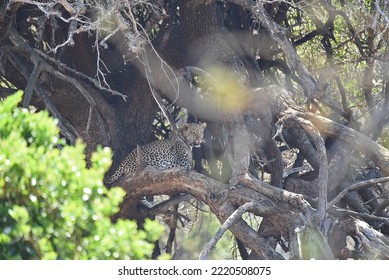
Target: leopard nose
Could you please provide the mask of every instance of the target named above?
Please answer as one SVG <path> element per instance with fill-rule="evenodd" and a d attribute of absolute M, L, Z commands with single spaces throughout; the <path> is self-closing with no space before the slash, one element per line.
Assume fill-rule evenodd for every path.
<path fill-rule="evenodd" d="M 194 147 L 198 148 L 201 147 L 201 140 L 196 140 L 195 143 Z"/>

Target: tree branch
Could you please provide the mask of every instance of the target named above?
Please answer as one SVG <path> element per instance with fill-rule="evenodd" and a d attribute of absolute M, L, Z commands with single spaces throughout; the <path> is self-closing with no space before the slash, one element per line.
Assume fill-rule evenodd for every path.
<path fill-rule="evenodd" d="M 247 202 L 234 211 L 232 215 L 228 218 L 218 230 L 214 236 L 204 247 L 199 256 L 199 260 L 205 260 L 210 252 L 214 248 L 216 244 L 227 230 L 235 223 L 238 221 L 245 212 L 249 211 L 254 204 L 254 202 Z"/>
<path fill-rule="evenodd" d="M 76 139 L 81 137 L 80 136 L 76 129 L 65 119 L 62 116 L 56 107 L 50 99 L 43 88 L 40 86 L 35 84 L 34 86 L 37 92 L 44 102 L 48 110 L 58 121 L 58 125 L 60 129 L 62 134 L 71 142 L 69 143 L 75 143 Z M 11 54 L 11 60 L 13 61 L 14 65 L 25 78 L 27 81 L 30 77 L 29 72 L 24 63 L 15 54 Z"/>
<path fill-rule="evenodd" d="M 343 125 L 330 120 L 321 116 L 317 116 L 311 113 L 305 112 L 296 112 L 297 116 L 307 120 L 311 121 L 314 126 L 321 132 L 330 136 L 341 139 L 353 145 L 353 148 L 359 150 L 365 154 L 375 162 L 385 176 L 389 176 L 389 150 L 380 145 L 368 137 L 350 128 Z"/>
<path fill-rule="evenodd" d="M 68 83 L 75 87 L 84 97 L 87 101 L 91 107 L 91 109 L 96 109 L 98 121 L 105 127 L 104 131 L 105 141 L 106 143 L 103 144 L 107 145 L 110 140 L 110 136 L 108 132 L 108 126 L 106 122 L 101 113 L 96 106 L 96 102 L 93 96 L 89 92 L 79 81 L 74 78 L 67 75 L 56 69 L 49 64 L 40 57 L 19 35 L 16 30 L 12 30 L 9 37 L 12 41 L 14 45 L 22 46 L 24 51 L 30 55 L 30 60 L 36 62 L 37 64 L 39 60 L 39 69 L 43 71 L 43 70 Z"/>
<path fill-rule="evenodd" d="M 32 72 L 28 80 L 27 85 L 25 89 L 25 94 L 23 100 L 23 107 L 26 108 L 29 106 L 35 85 L 41 71 L 40 61 L 38 60 L 39 61 L 34 61 L 34 67 Z"/>
<path fill-rule="evenodd" d="M 299 195 L 293 194 L 271 186 L 265 188 L 262 184 L 258 186 L 254 187 L 255 183 L 251 181 L 251 188 L 241 188 L 238 190 L 229 190 L 229 186 L 212 179 L 193 171 L 188 172 L 180 168 L 175 168 L 164 171 L 158 171 L 147 166 L 144 170 L 139 173 L 125 176 L 118 183 L 127 191 L 127 196 L 134 199 L 146 196 L 163 194 L 172 195 L 180 193 L 186 193 L 207 204 L 222 224 L 224 223 L 238 207 L 247 202 L 254 201 L 251 211 L 257 215 L 270 218 L 278 223 L 289 223 L 288 219 L 290 211 L 305 211 L 304 202 Z M 261 237 L 249 226 L 243 221 L 240 220 L 230 227 L 230 231 L 239 239 L 243 242 L 245 246 L 256 252 L 257 256 L 266 259 L 279 259 L 282 257 L 272 249 L 265 239 Z M 289 202 L 286 204 L 280 204 L 281 200 Z M 267 193 L 266 197 L 261 193 Z M 126 209 L 125 205 L 121 208 Z"/>
<path fill-rule="evenodd" d="M 324 141 L 319 132 L 312 124 L 311 122 L 303 118 L 300 118 L 295 114 L 296 110 L 287 110 L 284 117 L 279 121 L 284 123 L 288 126 L 294 126 L 298 125 L 302 126 L 312 139 L 315 145 L 316 150 L 318 155 L 319 167 L 317 184 L 318 190 L 318 201 L 317 214 L 320 220 L 320 225 L 324 220 L 325 216 L 327 207 L 327 197 L 328 175 L 328 162 L 326 150 L 325 146 Z"/>
<path fill-rule="evenodd" d="M 258 22 L 262 24 L 264 28 L 268 31 L 272 39 L 283 49 L 284 53 L 288 59 L 290 69 L 298 75 L 301 81 L 304 86 L 307 96 L 313 96 L 316 88 L 316 81 L 303 64 L 300 59 L 293 45 L 287 36 L 288 30 L 279 25 L 274 21 L 270 19 L 266 13 L 262 2 L 258 2 L 250 7 L 250 11 L 252 12 L 253 16 Z"/>
<path fill-rule="evenodd" d="M 327 206 L 327 210 L 331 209 L 334 205 L 340 201 L 345 195 L 352 191 L 354 191 L 364 187 L 368 187 L 372 185 L 377 185 L 375 184 L 387 182 L 389 181 L 389 177 L 382 177 L 384 178 L 371 179 L 355 183 L 342 190 L 338 195 L 329 202 Z"/>

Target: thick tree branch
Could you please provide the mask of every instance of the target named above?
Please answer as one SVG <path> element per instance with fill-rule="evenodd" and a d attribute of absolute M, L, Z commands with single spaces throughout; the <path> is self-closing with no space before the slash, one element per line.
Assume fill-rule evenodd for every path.
<path fill-rule="evenodd" d="M 238 190 L 229 190 L 229 186 L 195 172 L 188 172 L 177 168 L 161 172 L 151 168 L 146 168 L 144 171 L 124 177 L 118 184 L 122 185 L 126 191 L 128 196 L 134 199 L 149 195 L 186 193 L 207 204 L 222 223 L 238 208 L 247 202 L 254 201 L 251 211 L 257 215 L 270 218 L 279 223 L 289 223 L 289 215 L 281 214 L 291 211 L 303 212 L 308 211 L 309 207 L 300 196 L 252 179 L 246 178 L 241 178 L 241 182 L 246 182 L 250 188 L 241 188 Z M 273 251 L 266 241 L 261 237 L 243 221 L 237 221 L 230 229 L 233 234 L 245 244 L 245 246 L 253 250 L 262 258 L 279 259 L 279 255 Z"/>
<path fill-rule="evenodd" d="M 312 139 L 316 149 L 320 166 L 319 167 L 317 184 L 318 190 L 318 215 L 322 223 L 325 217 L 327 206 L 327 197 L 328 175 L 328 161 L 324 141 L 319 132 L 311 123 L 305 119 L 297 117 L 293 112 L 297 112 L 293 110 L 289 110 L 285 112 L 285 116 L 279 120 L 284 123 L 288 126 L 295 126 L 297 125 L 302 126 Z"/>
<path fill-rule="evenodd" d="M 350 128 L 330 120 L 321 116 L 318 116 L 311 113 L 305 112 L 296 112 L 297 116 L 311 121 L 314 126 L 322 133 L 329 135 L 333 137 L 341 139 L 353 145 L 353 148 L 358 150 L 365 154 L 375 162 L 380 169 L 383 174 L 387 176 L 389 175 L 389 150 L 388 150 L 371 139 L 364 135 Z"/>
<path fill-rule="evenodd" d="M 363 221 L 356 219 L 351 219 L 345 222 L 346 228 L 346 232 L 355 236 L 360 239 L 360 240 L 363 245 L 359 253 L 362 258 L 375 259 L 379 258 L 382 259 L 389 259 L 389 238 L 381 233 L 372 228 L 370 225 Z"/>

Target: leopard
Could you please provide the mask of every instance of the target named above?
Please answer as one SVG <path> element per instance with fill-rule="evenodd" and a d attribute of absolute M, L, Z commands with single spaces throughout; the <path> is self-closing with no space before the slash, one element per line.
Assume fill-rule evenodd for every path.
<path fill-rule="evenodd" d="M 148 166 L 151 166 L 159 170 L 165 170 L 177 167 L 184 167 L 188 172 L 192 167 L 192 149 L 194 146 L 198 147 L 203 143 L 204 131 L 207 125 L 204 121 L 203 123 L 185 123 L 176 131 L 172 131 L 166 139 L 157 140 L 143 146 L 139 146 L 128 154 L 109 178 L 105 182 L 107 186 L 111 186 L 124 176 L 135 173 Z"/>

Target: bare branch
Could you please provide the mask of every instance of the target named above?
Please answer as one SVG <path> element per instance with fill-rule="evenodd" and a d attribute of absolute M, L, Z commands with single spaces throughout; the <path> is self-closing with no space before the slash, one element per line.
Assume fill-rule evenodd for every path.
<path fill-rule="evenodd" d="M 80 72 L 73 69 L 53 58 L 47 55 L 41 51 L 37 49 L 33 50 L 43 59 L 48 61 L 52 63 L 58 67 L 58 70 L 65 71 L 74 75 L 88 82 L 98 89 L 104 91 L 111 93 L 111 94 L 120 96 L 125 101 L 127 100 L 128 96 L 124 95 L 124 94 L 106 87 L 102 86 L 100 82 L 99 81 L 88 76 Z"/>
<path fill-rule="evenodd" d="M 388 150 L 371 139 L 364 135 L 350 128 L 332 121 L 321 116 L 317 116 L 311 113 L 303 112 L 296 112 L 297 116 L 311 121 L 314 126 L 321 132 L 328 135 L 341 139 L 353 145 L 353 149 L 354 148 L 364 153 L 374 161 L 380 169 L 385 176 L 389 175 L 389 150 Z"/>
<path fill-rule="evenodd" d="M 184 194 L 179 196 L 178 196 L 164 201 L 158 204 L 157 204 L 150 208 L 150 211 L 152 215 L 156 215 L 160 213 L 164 213 L 168 211 L 173 206 L 186 201 L 193 199 L 194 197 L 190 195 Z"/>
<path fill-rule="evenodd" d="M 389 24 L 389 19 L 387 15 L 388 14 L 383 11 L 382 10 L 380 6 L 380 2 L 379 0 L 375 0 L 375 5 L 378 12 L 382 17 L 387 24 Z"/>
<path fill-rule="evenodd" d="M 351 234 L 351 233 L 355 235 L 360 240 L 363 245 L 361 249 L 363 254 L 368 254 L 367 258 L 375 259 L 379 258 L 388 259 L 389 257 L 389 238 L 381 233 L 372 228 L 370 225 L 363 221 L 357 219 L 353 219 L 346 222 L 347 232 Z M 363 257 L 366 258 L 366 256 Z"/>
<path fill-rule="evenodd" d="M 27 109 L 30 103 L 33 92 L 33 87 L 34 89 L 37 80 L 41 71 L 40 61 L 39 60 L 34 62 L 34 67 L 25 89 L 25 95 L 23 99 L 23 107 Z"/>
<path fill-rule="evenodd" d="M 293 45 L 289 39 L 287 34 L 289 31 L 270 19 L 266 13 L 262 2 L 258 2 L 255 4 L 253 4 L 250 10 L 253 14 L 257 21 L 261 23 L 269 33 L 274 41 L 275 40 L 278 44 L 283 50 L 288 59 L 289 64 L 291 70 L 297 73 L 303 85 L 308 96 L 312 96 L 314 94 L 316 87 L 316 82 L 312 75 L 309 72 L 301 61 Z"/>
<path fill-rule="evenodd" d="M 252 177 L 246 174 L 246 175 L 239 176 L 240 181 L 239 182 L 245 186 L 246 186 L 273 200 L 284 203 L 291 205 L 289 206 L 303 212 L 310 211 L 308 210 L 312 208 L 309 205 L 304 199 L 302 195 L 297 194 L 280 189 Z"/>
<path fill-rule="evenodd" d="M 255 202 L 248 202 L 241 206 L 233 212 L 233 213 L 223 224 L 218 230 L 214 236 L 204 247 L 199 256 L 199 260 L 205 260 L 210 252 L 214 248 L 216 244 L 227 230 L 239 219 L 240 219 L 243 214 L 248 211 L 253 207 L 254 203 Z"/>
<path fill-rule="evenodd" d="M 279 121 L 285 123 L 285 125 L 301 125 L 310 136 L 313 140 L 316 149 L 318 154 L 319 165 L 319 174 L 318 178 L 317 185 L 319 191 L 318 204 L 318 215 L 322 223 L 325 217 L 327 206 L 327 197 L 328 175 L 328 161 L 324 141 L 319 132 L 312 124 L 311 122 L 305 119 L 297 117 L 294 110 L 289 110 L 285 112 L 285 116 Z"/>
<path fill-rule="evenodd" d="M 363 218 L 364 220 L 371 221 L 377 221 L 387 225 L 389 225 L 389 218 L 365 213 L 362 213 L 346 209 L 340 208 L 336 206 L 333 206 L 332 209 L 329 209 L 330 212 L 337 215 L 341 214 L 343 215 L 347 215 L 352 217 Z"/>
<path fill-rule="evenodd" d="M 382 178 L 372 179 L 359 182 L 353 184 L 344 189 L 334 198 L 328 204 L 327 209 L 330 209 L 337 203 L 347 194 L 352 191 L 354 191 L 364 187 L 368 187 L 381 183 L 387 182 L 389 181 L 389 177 L 384 177 Z"/>
<path fill-rule="evenodd" d="M 39 65 L 39 69 L 46 72 L 50 73 L 60 79 L 67 82 L 75 87 L 84 97 L 93 109 L 96 109 L 98 119 L 105 128 L 105 138 L 107 143 L 109 142 L 110 138 L 107 127 L 108 125 L 96 106 L 96 102 L 93 96 L 89 92 L 79 81 L 74 78 L 67 75 L 56 69 L 49 64 L 36 54 L 33 49 L 24 42 L 22 38 L 18 35 L 16 31 L 12 31 L 10 34 L 10 38 L 15 45 L 19 45 L 24 47 L 24 50 L 30 54 L 30 59 L 37 62 L 40 61 Z"/>
<path fill-rule="evenodd" d="M 60 129 L 62 134 L 73 144 L 80 136 L 76 129 L 65 119 L 62 116 L 56 107 L 49 98 L 45 92 L 40 86 L 35 84 L 34 86 L 37 92 L 44 102 L 48 110 L 58 121 L 58 125 Z M 29 72 L 24 65 L 16 55 L 13 55 L 12 60 L 16 62 L 15 67 L 20 70 L 20 71 L 27 81 L 29 77 Z"/>

